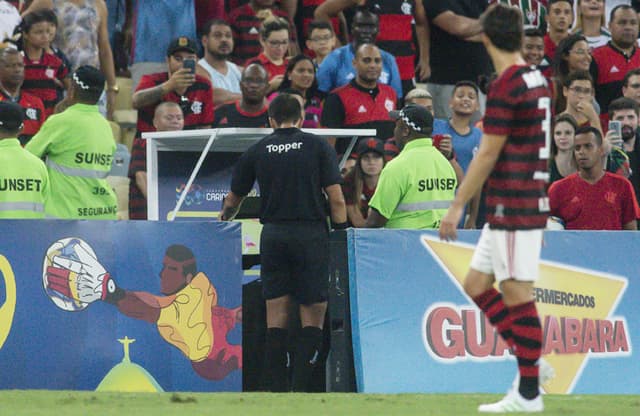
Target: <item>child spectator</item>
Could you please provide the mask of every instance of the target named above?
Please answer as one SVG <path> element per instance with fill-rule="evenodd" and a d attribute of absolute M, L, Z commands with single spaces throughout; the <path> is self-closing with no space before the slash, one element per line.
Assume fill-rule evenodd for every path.
<path fill-rule="evenodd" d="M 381 172 L 385 164 L 384 151 L 384 145 L 382 141 L 374 138 L 370 138 L 361 142 L 357 149 L 358 156 L 356 162 L 355 167 L 345 176 L 342 188 L 345 200 L 348 220 L 351 226 L 361 228 L 365 226 L 367 216 L 369 208 L 369 202 L 375 192 Z"/>
<path fill-rule="evenodd" d="M 21 24 L 22 38 L 22 48 L 24 56 L 25 72 L 25 77 L 22 90 L 40 98 L 44 105 L 44 115 L 45 119 L 54 112 L 54 106 L 63 98 L 58 95 L 58 90 L 67 90 L 70 84 L 67 78 L 68 70 L 60 58 L 46 50 L 50 44 L 51 22 L 51 13 L 44 10 L 40 10 L 25 15 Z"/>
<path fill-rule="evenodd" d="M 314 56 L 313 62 L 316 67 L 316 69 L 335 47 L 336 43 L 336 36 L 332 26 L 329 22 L 315 20 L 308 24 L 308 36 L 306 42 L 307 48 L 313 52 Z"/>

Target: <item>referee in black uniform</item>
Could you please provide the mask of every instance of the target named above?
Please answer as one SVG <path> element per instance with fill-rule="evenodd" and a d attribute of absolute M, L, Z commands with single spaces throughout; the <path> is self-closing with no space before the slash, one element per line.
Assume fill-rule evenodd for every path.
<path fill-rule="evenodd" d="M 323 191 L 328 197 L 334 230 L 346 228 L 346 208 L 340 184 L 341 180 L 335 150 L 322 138 L 299 130 L 303 120 L 303 111 L 297 98 L 288 94 L 280 94 L 269 105 L 269 121 L 275 131 L 248 149 L 238 161 L 232 178 L 231 191 L 225 199 L 220 216 L 221 220 L 232 220 L 257 178 L 261 196 L 260 222 L 264 225 L 261 236 L 261 274 L 267 314 L 267 330 L 264 369 L 264 388 L 269 391 L 288 391 L 287 372 L 288 355 L 287 346 L 290 303 L 294 299 L 299 303 L 302 331 L 296 346 L 292 383 L 292 391 L 307 391 L 312 373 L 322 345 L 322 329 L 327 306 L 329 255 L 326 203 Z"/>

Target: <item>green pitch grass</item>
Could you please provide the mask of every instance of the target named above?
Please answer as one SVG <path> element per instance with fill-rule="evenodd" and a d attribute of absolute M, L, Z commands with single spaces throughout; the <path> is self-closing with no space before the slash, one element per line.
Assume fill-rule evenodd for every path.
<path fill-rule="evenodd" d="M 56 391 L 0 391 L 0 414 L 4 416 L 38 415 L 67 416 L 117 416 L 151 416 L 172 415 L 189 416 L 194 415 L 219 416 L 223 415 L 278 416 L 298 415 L 305 416 L 325 415 L 330 416 L 412 416 L 424 416 L 439 415 L 454 416 L 477 415 L 476 405 L 500 399 L 499 395 L 468 394 L 435 395 L 431 394 L 374 395 L 366 394 L 279 394 L 257 393 L 109 393 Z M 622 395 L 615 396 L 577 395 L 562 396 L 548 395 L 545 399 L 546 415 L 556 415 L 560 416 L 575 415 L 586 416 L 591 415 L 640 416 L 640 396 Z"/>

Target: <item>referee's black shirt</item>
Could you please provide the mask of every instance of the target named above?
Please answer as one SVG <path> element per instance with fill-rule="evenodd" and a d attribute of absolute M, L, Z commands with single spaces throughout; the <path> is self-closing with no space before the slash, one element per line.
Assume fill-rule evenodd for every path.
<path fill-rule="evenodd" d="M 248 149 L 236 164 L 231 185 L 231 191 L 238 196 L 246 196 L 257 178 L 261 196 L 261 207 L 260 220 L 262 224 L 269 223 L 310 222 L 325 221 L 327 216 L 325 200 L 322 191 L 324 187 L 342 183 L 335 151 L 323 138 L 309 133 L 305 133 L 296 128 L 280 128 Z"/>

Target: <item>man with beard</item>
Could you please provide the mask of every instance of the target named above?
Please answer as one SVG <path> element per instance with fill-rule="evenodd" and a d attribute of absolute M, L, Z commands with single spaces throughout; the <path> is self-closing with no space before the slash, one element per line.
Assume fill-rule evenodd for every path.
<path fill-rule="evenodd" d="M 626 97 L 622 97 L 612 101 L 609 105 L 609 118 L 612 120 L 620 121 L 622 126 L 621 130 L 623 143 L 622 148 L 628 157 L 631 171 L 631 175 L 629 179 L 633 185 L 637 199 L 640 191 L 640 140 L 638 140 L 638 129 L 639 123 L 640 105 L 635 101 Z"/>
<path fill-rule="evenodd" d="M 600 116 L 603 127 L 607 125 L 607 113 L 609 105 L 615 98 L 620 97 L 625 74 L 631 69 L 640 67 L 640 55 L 637 51 L 636 44 L 639 31 L 637 13 L 629 6 L 624 4 L 615 7 L 611 12 L 609 24 L 609 28 L 611 35 L 611 41 L 607 44 L 594 50 L 592 54 L 596 69 L 594 78 L 595 84 L 596 99 L 601 108 Z"/>
<path fill-rule="evenodd" d="M 355 51 L 353 66 L 356 72 L 355 78 L 347 84 L 332 91 L 325 100 L 321 117 L 321 126 L 329 128 L 344 128 L 361 129 L 376 128 L 378 139 L 385 139 L 393 136 L 394 124 L 388 113 L 396 108 L 397 96 L 393 88 L 378 81 L 382 71 L 383 61 L 381 52 L 377 46 L 367 43 L 359 46 Z M 336 143 L 336 150 L 338 154 L 343 154 L 347 147 L 347 141 L 343 140 Z"/>
<path fill-rule="evenodd" d="M 552 215 L 560 218 L 564 221 L 566 229 L 575 230 L 637 230 L 638 209 L 633 188 L 630 182 L 622 176 L 604 171 L 601 161 L 604 156 L 603 140 L 599 130 L 591 126 L 579 128 L 576 132 L 574 143 L 574 154 L 579 171 L 553 183 L 549 190 L 549 201 Z M 637 114 L 635 118 L 637 124 Z"/>
<path fill-rule="evenodd" d="M 338 87 L 347 84 L 355 78 L 357 70 L 354 63 L 355 52 L 364 44 L 374 44 L 379 32 L 379 17 L 365 8 L 359 7 L 355 13 L 351 29 L 352 43 L 336 49 L 327 56 L 319 66 L 317 76 L 319 90 L 327 93 Z M 389 85 L 395 90 L 397 97 L 403 97 L 402 83 L 400 77 L 398 66 L 393 55 L 386 51 L 379 49 L 381 57 L 381 70 L 378 76 L 379 83 Z M 384 139 L 391 136 L 380 137 Z"/>
<path fill-rule="evenodd" d="M 241 99 L 218 106 L 215 111 L 215 120 L 214 127 L 238 127 L 269 128 L 268 108 L 266 101 L 266 96 L 268 89 L 268 74 L 265 68 L 259 63 L 252 63 L 243 70 L 240 82 L 240 87 L 242 92 Z"/>
<path fill-rule="evenodd" d="M 240 88 L 241 69 L 235 64 L 228 59 L 232 52 L 234 47 L 234 41 L 230 25 L 223 20 L 215 19 L 206 23 L 203 29 L 203 34 L 201 40 L 205 56 L 198 61 L 197 73 L 210 79 L 213 87 L 214 103 L 216 106 L 229 101 L 241 99 Z"/>
<path fill-rule="evenodd" d="M 156 106 L 162 101 L 171 101 L 179 104 L 183 112 L 185 130 L 205 128 L 209 128 L 213 121 L 213 95 L 211 83 L 205 78 L 192 72 L 191 68 L 184 67 L 184 61 L 197 61 L 197 45 L 195 41 L 183 36 L 173 40 L 167 49 L 166 56 L 168 71 L 144 75 L 132 97 L 132 107 L 138 110 L 137 131 L 137 138 L 141 133 L 154 131 L 153 120 Z"/>

